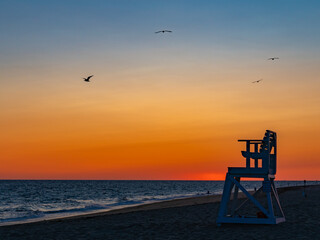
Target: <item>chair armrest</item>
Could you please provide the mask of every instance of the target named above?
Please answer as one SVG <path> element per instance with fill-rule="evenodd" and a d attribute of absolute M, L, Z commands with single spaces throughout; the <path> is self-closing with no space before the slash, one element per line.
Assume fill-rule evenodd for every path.
<path fill-rule="evenodd" d="M 245 140 L 241 139 L 237 141 L 240 142 L 249 142 L 253 144 L 256 143 L 263 143 L 264 140 L 259 140 L 255 139 Z"/>

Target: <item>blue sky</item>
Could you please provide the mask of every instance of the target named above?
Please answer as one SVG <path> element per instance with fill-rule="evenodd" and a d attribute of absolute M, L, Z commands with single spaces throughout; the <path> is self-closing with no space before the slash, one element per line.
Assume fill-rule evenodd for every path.
<path fill-rule="evenodd" d="M 11 54 L 27 54 L 35 51 L 47 53 L 72 50 L 76 51 L 85 48 L 93 50 L 97 47 L 104 47 L 108 51 L 131 48 L 147 49 L 154 46 L 154 31 L 164 28 L 169 28 L 175 30 L 175 39 L 190 47 L 215 47 L 216 44 L 221 47 L 227 48 L 262 49 L 260 50 L 288 48 L 318 49 L 319 35 L 319 1 L 295 1 L 291 0 L 283 1 L 121 1 L 0 1 L 0 29 L 2 33 L 1 53 L 5 52 L 7 56 Z"/>

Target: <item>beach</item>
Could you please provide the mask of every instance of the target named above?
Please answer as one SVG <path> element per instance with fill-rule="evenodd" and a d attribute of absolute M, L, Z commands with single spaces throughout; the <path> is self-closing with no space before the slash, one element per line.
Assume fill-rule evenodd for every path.
<path fill-rule="evenodd" d="M 223 224 L 220 228 L 215 223 L 218 212 L 221 196 L 217 195 L 212 195 L 166 201 L 104 212 L 60 219 L 0 227 L 0 240 L 15 239 L 59 239 L 63 240 L 68 239 L 241 239 L 320 239 L 319 221 L 320 213 L 320 185 L 306 187 L 306 193 L 307 197 L 303 197 L 303 187 L 287 187 L 278 189 L 281 205 L 285 214 L 286 222 L 276 225 Z"/>

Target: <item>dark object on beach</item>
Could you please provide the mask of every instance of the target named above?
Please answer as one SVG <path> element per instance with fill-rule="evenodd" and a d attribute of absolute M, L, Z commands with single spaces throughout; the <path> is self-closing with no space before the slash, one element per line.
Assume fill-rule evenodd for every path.
<path fill-rule="evenodd" d="M 276 171 L 277 149 L 277 133 L 267 129 L 262 140 L 255 139 L 247 140 L 237 140 L 240 142 L 246 142 L 246 151 L 241 151 L 242 155 L 246 160 L 246 167 L 229 167 L 226 176 L 223 193 L 223 194 L 217 219 L 218 226 L 224 223 L 264 224 L 277 224 L 285 221 L 285 217 L 279 201 L 278 193 L 274 183 Z M 246 190 L 244 186 L 241 183 L 241 178 L 258 178 L 262 179 L 262 186 L 252 194 Z M 262 212 L 256 215 L 258 216 L 250 216 L 246 215 L 239 217 L 239 211 L 250 201 Z M 239 188 L 247 198 L 239 204 L 238 201 L 238 196 Z M 266 206 L 259 202 L 257 196 L 262 191 L 266 201 Z M 231 196 L 233 194 L 232 201 L 230 203 Z M 253 162 L 254 166 L 250 163 Z"/>
<path fill-rule="evenodd" d="M 210 194 L 209 190 L 208 189 L 207 194 Z"/>
<path fill-rule="evenodd" d="M 267 60 L 272 60 L 279 59 L 279 57 L 272 57 Z"/>
<path fill-rule="evenodd" d="M 262 211 L 258 211 L 260 212 L 257 212 L 257 218 L 268 218 Z"/>
<path fill-rule="evenodd" d="M 155 32 L 156 34 L 159 33 L 164 33 L 169 32 L 167 33 L 172 33 L 172 31 L 170 30 L 162 30 Z"/>
<path fill-rule="evenodd" d="M 303 195 L 306 199 L 307 197 L 307 195 L 305 190 L 306 188 L 306 180 L 304 180 L 304 186 Z"/>
<path fill-rule="evenodd" d="M 86 77 L 88 78 L 83 78 L 85 82 L 90 82 L 90 78 L 94 76 L 92 75 L 90 76 Z"/>

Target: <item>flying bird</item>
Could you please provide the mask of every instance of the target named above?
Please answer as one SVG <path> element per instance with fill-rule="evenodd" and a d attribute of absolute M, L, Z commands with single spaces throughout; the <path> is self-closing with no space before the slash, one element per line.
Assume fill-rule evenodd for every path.
<path fill-rule="evenodd" d="M 258 83 L 264 79 L 260 79 L 258 80 L 251 82 L 253 83 Z"/>
<path fill-rule="evenodd" d="M 90 76 L 86 77 L 88 78 L 83 78 L 85 82 L 90 82 L 90 78 L 94 76 L 92 75 Z"/>
<path fill-rule="evenodd" d="M 268 60 L 272 60 L 279 59 L 279 57 L 270 57 L 272 58 L 268 58 Z"/>
<path fill-rule="evenodd" d="M 170 30 L 162 30 L 155 32 L 156 34 L 159 33 L 164 33 L 169 32 L 167 33 L 172 33 L 172 31 Z"/>

